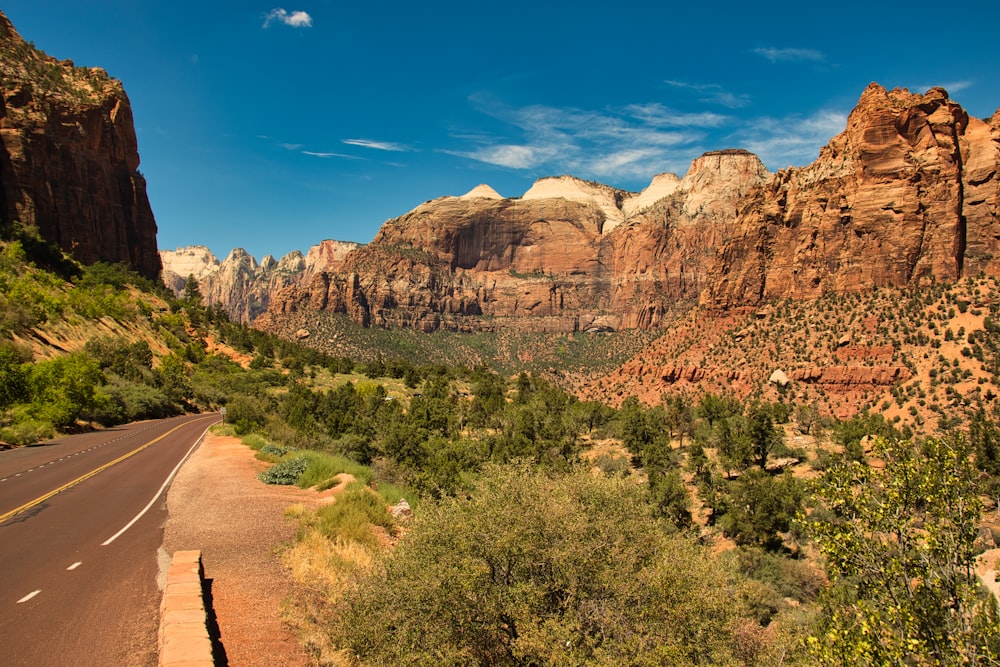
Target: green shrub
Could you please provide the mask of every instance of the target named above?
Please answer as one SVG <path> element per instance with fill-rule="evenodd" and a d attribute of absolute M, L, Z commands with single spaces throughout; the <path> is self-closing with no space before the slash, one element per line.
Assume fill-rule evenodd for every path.
<path fill-rule="evenodd" d="M 308 464 L 304 457 L 296 457 L 282 460 L 267 470 L 258 473 L 258 477 L 263 483 L 278 485 L 289 485 L 296 484 L 299 478 L 305 471 Z"/>
<path fill-rule="evenodd" d="M 56 436 L 56 430 L 51 423 L 30 417 L 24 409 L 13 410 L 13 423 L 0 429 L 0 442 L 21 446 L 30 445 Z"/>
<path fill-rule="evenodd" d="M 162 418 L 177 414 L 177 408 L 160 389 L 142 383 L 128 381 L 120 378 L 111 377 L 104 390 L 111 400 L 121 407 L 123 420 L 127 422 L 143 419 L 155 419 Z"/>
<path fill-rule="evenodd" d="M 268 441 L 258 434 L 251 433 L 242 437 L 242 442 L 252 450 L 259 451 L 269 444 Z M 235 430 L 230 423 L 229 427 L 235 434 Z"/>
<path fill-rule="evenodd" d="M 271 443 L 268 443 L 259 448 L 259 453 L 280 458 L 284 456 L 288 453 L 287 449 Z"/>
<path fill-rule="evenodd" d="M 399 545 L 339 598 L 329 629 L 337 645 L 351 650 L 363 664 L 451 665 L 468 664 L 509 665 L 656 665 L 733 664 L 731 629 L 744 607 L 735 597 L 732 582 L 709 550 L 683 537 L 668 537 L 652 515 L 640 489 L 626 480 L 593 475 L 586 470 L 555 477 L 521 466 L 487 467 L 469 498 L 448 498 L 424 505 Z M 322 509 L 326 513 L 336 512 L 340 502 Z"/>

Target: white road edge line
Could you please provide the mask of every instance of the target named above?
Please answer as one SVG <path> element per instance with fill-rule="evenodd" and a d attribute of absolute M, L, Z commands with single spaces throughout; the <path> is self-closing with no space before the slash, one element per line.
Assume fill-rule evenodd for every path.
<path fill-rule="evenodd" d="M 17 604 L 20 604 L 29 601 L 41 592 L 41 589 L 32 592 L 17 601 Z"/>
<path fill-rule="evenodd" d="M 196 447 L 200 444 L 208 430 L 215 422 L 206 427 L 202 434 L 195 442 L 177 465 L 170 473 L 160 488 L 150 501 L 133 519 L 114 535 L 100 545 L 102 546 L 108 546 L 135 524 L 154 504 L 170 483 L 178 471 Z"/>
<path fill-rule="evenodd" d="M 82 562 L 76 562 L 66 568 L 68 572 L 74 570 L 81 565 L 82 565 Z"/>

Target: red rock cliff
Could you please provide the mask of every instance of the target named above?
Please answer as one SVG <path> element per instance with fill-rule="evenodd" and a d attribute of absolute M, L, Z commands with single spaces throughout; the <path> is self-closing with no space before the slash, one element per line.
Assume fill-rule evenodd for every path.
<path fill-rule="evenodd" d="M 903 286 L 979 273 L 1000 274 L 1000 111 L 989 122 L 971 117 L 940 88 L 922 95 L 870 85 L 863 93 L 844 132 L 833 138 L 813 164 L 770 174 L 755 155 L 736 149 L 710 152 L 697 159 L 683 179 L 658 176 L 643 194 L 629 193 L 565 176 L 540 181 L 520 199 L 504 199 L 483 185 L 464 196 L 435 199 L 385 224 L 372 243 L 347 254 L 338 272 L 320 273 L 277 294 L 260 325 L 280 330 L 280 319 L 299 310 L 342 312 L 367 325 L 478 330 L 502 327 L 551 331 L 660 326 L 669 316 L 698 302 L 719 308 L 750 306 L 778 298 L 812 298 L 821 294 L 853 292 L 877 286 Z"/>
<path fill-rule="evenodd" d="M 25 42 L 0 12 L 0 216 L 5 225 L 15 221 L 36 226 L 43 237 L 61 246 L 85 264 L 100 261 L 126 263 L 148 277 L 156 277 L 161 267 L 156 245 L 156 225 L 146 194 L 145 180 L 138 171 L 139 159 L 130 103 L 120 82 L 110 78 L 102 69 L 76 67 L 69 61 L 55 61 Z"/>

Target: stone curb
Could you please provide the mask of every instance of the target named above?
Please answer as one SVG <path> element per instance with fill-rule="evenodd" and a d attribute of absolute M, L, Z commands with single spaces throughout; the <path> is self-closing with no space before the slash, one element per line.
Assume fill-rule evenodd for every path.
<path fill-rule="evenodd" d="M 160 624 L 158 636 L 159 667 L 213 667 L 212 643 L 207 628 L 207 617 L 203 595 L 203 575 L 200 550 L 185 550 L 174 552 L 168 571 L 160 608 Z"/>

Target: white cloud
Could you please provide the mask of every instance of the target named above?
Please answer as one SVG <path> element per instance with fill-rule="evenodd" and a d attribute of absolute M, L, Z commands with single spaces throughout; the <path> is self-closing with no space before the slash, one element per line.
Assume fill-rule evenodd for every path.
<path fill-rule="evenodd" d="M 795 114 L 784 117 L 748 117 L 707 112 L 689 113 L 679 112 L 659 103 L 634 104 L 597 110 L 544 106 L 511 107 L 491 97 L 480 95 L 469 100 L 477 109 L 501 124 L 492 134 L 468 128 L 452 133 L 451 137 L 459 146 L 441 152 L 498 167 L 527 172 L 536 177 L 565 173 L 631 188 L 641 187 L 655 174 L 667 171 L 683 176 L 693 160 L 706 151 L 727 148 L 743 148 L 757 154 L 771 170 L 793 165 L 802 166 L 815 160 L 821 147 L 846 127 L 847 112 L 835 109 L 822 109 L 806 116 Z M 695 93 L 719 90 L 707 85 L 699 91 L 691 86 Z"/>
<path fill-rule="evenodd" d="M 640 148 L 631 148 L 596 157 L 589 162 L 589 170 L 594 174 L 600 176 L 631 176 L 643 178 L 648 178 L 652 175 L 649 165 L 651 161 L 661 160 L 662 156 L 660 150 L 653 148 L 644 149 Z"/>
<path fill-rule="evenodd" d="M 313 19 L 307 12 L 300 10 L 296 10 L 289 12 L 282 8 L 276 8 L 268 12 L 263 23 L 263 28 L 268 28 L 272 23 L 277 22 L 295 28 L 305 28 L 312 27 L 313 23 Z"/>
<path fill-rule="evenodd" d="M 780 61 L 822 61 L 826 59 L 821 52 L 811 49 L 789 48 L 780 48 L 766 47 L 753 49 L 753 53 L 761 56 L 772 63 L 776 63 Z"/>
<path fill-rule="evenodd" d="M 452 154 L 493 165 L 516 169 L 530 169 L 538 166 L 546 161 L 544 155 L 546 151 L 542 148 L 520 145 L 497 145 L 483 147 L 467 152 L 449 152 Z"/>
<path fill-rule="evenodd" d="M 283 148 L 287 150 L 294 151 L 299 149 L 303 147 L 303 144 L 285 143 L 278 144 Z"/>
<path fill-rule="evenodd" d="M 387 142 L 375 141 L 364 139 L 344 139 L 342 143 L 349 145 L 385 151 L 400 152 L 408 152 L 413 150 L 411 147 L 401 144 L 393 142 Z"/>

